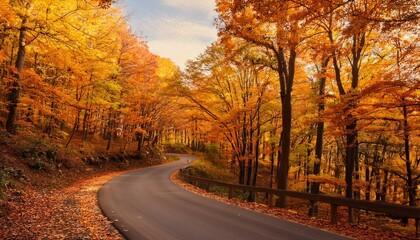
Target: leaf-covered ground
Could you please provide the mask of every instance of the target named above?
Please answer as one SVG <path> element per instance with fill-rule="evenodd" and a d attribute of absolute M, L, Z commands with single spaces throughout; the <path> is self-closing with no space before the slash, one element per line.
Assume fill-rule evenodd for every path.
<path fill-rule="evenodd" d="M 178 178 L 177 174 L 173 174 L 171 178 L 174 183 L 187 190 L 196 194 L 229 204 L 274 216 L 290 221 L 302 224 L 357 239 L 366 240 L 378 239 L 385 240 L 397 239 L 406 240 L 415 240 L 417 239 L 413 230 L 411 228 L 407 233 L 406 229 L 398 229 L 399 224 L 395 221 L 394 221 L 376 216 L 366 217 L 362 223 L 358 224 L 350 224 L 346 222 L 343 216 L 338 225 L 332 225 L 326 218 L 320 219 L 308 217 L 306 211 L 282 209 L 278 208 L 270 208 L 266 205 L 257 203 L 243 201 L 236 199 L 229 199 L 226 197 L 222 197 L 208 192 L 193 185 L 184 182 Z M 302 202 L 296 202 L 295 205 L 306 205 Z M 384 226 L 379 222 L 385 222 Z M 346 212 L 343 207 L 342 212 Z M 291 199 L 288 201 L 296 201 Z M 320 207 L 320 213 L 322 208 Z"/>
<path fill-rule="evenodd" d="M 97 192 L 101 185 L 119 173 L 113 173 L 102 176 L 82 181 L 64 189 L 51 191 L 46 193 L 38 193 L 34 191 L 15 191 L 7 203 L 2 202 L 2 209 L 7 212 L 0 219 L 0 239 L 123 239 L 118 232 L 101 212 L 97 202 Z"/>

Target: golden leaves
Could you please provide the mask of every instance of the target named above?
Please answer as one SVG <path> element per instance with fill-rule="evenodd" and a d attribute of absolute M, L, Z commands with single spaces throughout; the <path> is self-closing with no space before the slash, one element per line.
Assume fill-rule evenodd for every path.
<path fill-rule="evenodd" d="M 232 4 L 230 2 L 232 1 L 226 0 L 217 0 L 217 8 L 216 8 L 219 13 L 223 14 L 227 12 L 232 8 Z"/>

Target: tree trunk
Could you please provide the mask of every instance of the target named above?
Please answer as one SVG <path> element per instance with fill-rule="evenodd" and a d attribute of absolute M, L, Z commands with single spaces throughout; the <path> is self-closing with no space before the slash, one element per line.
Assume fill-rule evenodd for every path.
<path fill-rule="evenodd" d="M 247 130 L 249 138 L 248 142 L 249 142 L 247 157 L 248 160 L 247 167 L 246 185 L 250 186 L 251 184 L 252 174 L 253 160 L 252 156 L 254 148 L 253 145 L 253 130 L 252 132 L 253 122 L 251 116 L 249 119 L 249 131 Z"/>
<path fill-rule="evenodd" d="M 84 113 L 83 122 L 83 139 L 82 137 L 83 142 L 87 142 L 88 138 L 89 124 L 88 125 L 89 117 L 89 111 L 87 108 Z"/>
<path fill-rule="evenodd" d="M 348 112 L 356 108 L 357 102 L 352 95 L 356 93 L 350 92 L 349 106 L 346 110 L 346 116 L 350 122 L 350 124 L 346 125 L 346 158 L 345 156 L 346 172 L 345 178 L 346 184 L 346 198 L 353 198 L 353 185 L 352 181 L 354 172 L 358 159 L 358 139 L 357 120 L 352 114 Z M 361 28 L 360 32 L 353 35 L 353 45 L 351 51 L 352 52 L 351 71 L 352 80 L 351 85 L 351 89 L 354 90 L 359 86 L 359 82 L 360 62 L 362 58 L 362 51 L 365 45 L 365 34 Z M 353 222 L 353 212 L 352 208 L 349 208 L 348 213 L 348 220 L 350 223 Z"/>
<path fill-rule="evenodd" d="M 308 137 L 307 153 L 305 158 L 304 167 L 304 179 L 306 179 L 306 192 L 309 193 L 311 188 L 308 175 L 314 172 L 309 169 L 309 160 L 313 149 L 311 147 L 312 137 L 311 133 Z"/>
<path fill-rule="evenodd" d="M 251 185 L 256 187 L 258 174 L 259 162 L 260 149 L 261 131 L 260 110 L 260 105 L 261 101 L 259 99 L 259 105 L 257 111 L 257 138 L 255 146 L 255 161 L 253 177 Z M 254 192 L 251 192 L 249 198 L 249 200 L 253 202 L 256 200 Z"/>
<path fill-rule="evenodd" d="M 409 141 L 409 129 L 408 116 L 407 107 L 405 103 L 405 99 L 403 98 L 402 100 L 403 104 L 404 126 L 404 139 L 405 159 L 407 175 L 407 184 L 409 200 L 409 206 L 415 206 L 416 196 L 416 190 L 417 186 L 414 184 L 411 166 L 410 154 Z"/>
<path fill-rule="evenodd" d="M 137 152 L 139 152 L 140 153 L 142 149 L 144 141 L 144 134 L 137 134 L 137 143 L 138 141 L 137 148 Z"/>
<path fill-rule="evenodd" d="M 371 176 L 370 170 L 368 162 L 368 158 L 369 159 L 366 155 L 365 166 L 365 180 L 368 184 L 366 191 L 365 198 L 365 200 L 370 201 L 371 182 L 370 176 Z"/>
<path fill-rule="evenodd" d="M 291 135 L 292 119 L 292 93 L 294 78 L 295 70 L 296 52 L 294 47 L 292 45 L 290 52 L 289 61 L 286 63 L 284 55 L 282 48 L 278 56 L 278 70 L 280 85 L 280 90 L 282 109 L 282 138 L 281 153 L 282 151 L 280 162 L 279 176 L 277 184 L 277 188 L 283 190 L 288 190 L 288 184 L 289 163 L 290 153 Z M 285 196 L 282 196 L 277 199 L 276 205 L 281 208 L 285 208 L 287 201 Z"/>
<path fill-rule="evenodd" d="M 107 139 L 107 144 L 106 151 L 109 151 L 111 147 L 112 136 L 113 130 L 113 112 L 111 107 L 110 110 L 107 127 L 107 136 L 106 141 Z"/>
<path fill-rule="evenodd" d="M 353 197 L 353 176 L 355 165 L 355 163 L 357 160 L 358 147 L 356 127 L 357 126 L 355 122 L 354 123 L 347 126 L 346 127 L 347 132 L 346 137 L 346 146 L 345 165 L 346 169 L 345 173 L 346 191 L 346 198 L 348 198 L 352 199 Z M 349 208 L 348 213 L 348 220 L 349 222 L 353 222 L 353 212 L 352 208 Z"/>
<path fill-rule="evenodd" d="M 313 173 L 315 175 L 320 175 L 323 146 L 324 121 L 319 121 L 317 124 L 317 130 L 315 150 L 315 157 Z M 325 108 L 325 96 L 324 98 L 325 92 L 326 78 L 325 74 L 326 72 L 326 68 L 329 62 L 329 58 L 327 58 L 322 64 L 321 72 L 322 76 L 319 80 L 319 96 L 320 98 L 318 104 L 318 118 L 322 119 Z M 311 206 L 309 210 L 309 217 L 317 216 L 318 212 L 318 208 L 316 202 L 317 201 L 311 201 Z M 318 194 L 320 190 L 320 182 L 312 182 L 311 193 Z"/>
<path fill-rule="evenodd" d="M 21 27 L 19 31 L 19 44 L 17 57 L 15 65 L 17 73 L 13 73 L 13 82 L 11 85 L 11 89 L 7 96 L 8 104 L 8 110 L 9 110 L 6 123 L 6 131 L 12 134 L 15 134 L 17 130 L 16 124 L 17 114 L 17 109 L 20 99 L 21 86 L 20 85 L 21 74 L 22 74 L 25 62 L 26 54 L 26 45 L 27 29 L 26 25 L 27 21 L 27 17 L 23 17 Z"/>
<path fill-rule="evenodd" d="M 274 170 L 275 164 L 274 166 L 275 156 L 275 144 L 272 140 L 275 134 L 275 130 L 271 130 L 273 131 L 270 131 L 270 140 L 272 141 L 270 145 L 270 175 L 269 184 L 269 188 L 273 188 L 274 176 Z M 266 196 L 269 207 L 272 203 L 272 195 L 269 195 L 267 192 Z"/>
<path fill-rule="evenodd" d="M 69 145 L 74 136 L 75 132 L 77 131 L 79 123 L 80 123 L 80 114 L 81 110 L 79 109 L 77 109 L 77 114 L 75 120 L 75 121 L 72 132 L 69 138 L 67 143 L 66 144 L 65 148 L 67 148 Z"/>
<path fill-rule="evenodd" d="M 280 176 L 280 167 L 282 156 L 281 148 L 282 144 L 282 140 L 283 134 L 281 131 L 280 137 L 281 136 L 278 143 L 277 150 L 278 148 L 277 154 L 277 158 L 276 175 L 275 180 L 276 184 L 278 183 Z"/>
<path fill-rule="evenodd" d="M 384 178 L 381 191 L 380 192 L 381 195 L 380 198 L 382 202 L 386 202 L 387 192 L 387 187 L 389 176 L 389 172 L 385 170 L 384 173 Z"/>
<path fill-rule="evenodd" d="M 242 142 L 237 144 L 241 146 L 241 153 L 239 161 L 239 184 L 245 184 L 246 182 L 246 162 L 245 158 L 247 155 L 247 132 L 245 124 L 246 122 L 246 115 L 243 119 L 242 131 L 241 133 L 242 137 L 241 141 Z"/>
<path fill-rule="evenodd" d="M 291 136 L 291 125 L 292 117 L 291 94 L 285 94 L 282 98 L 282 123 L 283 127 L 282 136 L 281 152 L 282 152 L 280 161 L 279 176 L 277 184 L 277 188 L 283 190 L 288 190 L 288 183 L 289 161 L 290 150 Z M 282 196 L 277 201 L 276 205 L 281 208 L 285 208 L 287 203 L 286 197 Z"/>

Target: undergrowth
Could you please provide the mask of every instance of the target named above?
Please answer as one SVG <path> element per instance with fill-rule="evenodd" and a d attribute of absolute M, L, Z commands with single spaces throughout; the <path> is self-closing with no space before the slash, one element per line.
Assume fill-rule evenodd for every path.
<path fill-rule="evenodd" d="M 167 143 L 163 145 L 163 151 L 169 153 L 187 154 L 188 153 L 191 151 L 187 145 L 180 143 Z"/>

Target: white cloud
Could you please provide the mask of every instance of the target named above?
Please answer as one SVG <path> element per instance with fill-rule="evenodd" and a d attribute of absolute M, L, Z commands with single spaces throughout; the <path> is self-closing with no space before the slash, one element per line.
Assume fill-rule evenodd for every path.
<path fill-rule="evenodd" d="M 205 50 L 207 44 L 202 42 L 192 40 L 188 42 L 175 40 L 171 39 L 162 39 L 158 40 L 154 40 L 147 43 L 149 47 L 152 52 L 157 54 L 162 57 L 170 58 L 176 65 L 180 66 L 181 69 L 185 69 L 185 64 L 187 60 L 193 59 Z"/>
<path fill-rule="evenodd" d="M 166 17 L 154 18 L 149 18 L 145 21 L 143 21 L 141 29 L 148 34 L 146 34 L 146 39 L 151 51 L 161 56 L 170 58 L 179 66 L 183 69 L 185 68 L 185 62 L 196 57 L 205 50 L 206 46 L 217 39 L 217 29 L 207 24 L 189 20 L 183 17 L 176 17 L 164 16 Z"/>
<path fill-rule="evenodd" d="M 181 69 L 185 69 L 185 62 L 190 59 L 193 59 L 203 52 L 208 45 L 217 39 L 217 29 L 211 24 L 215 14 L 214 10 L 215 4 L 214 0 L 146 0 L 151 1 L 158 5 L 147 5 L 155 7 L 150 9 L 138 6 L 133 8 L 139 9 L 133 13 L 131 24 L 134 31 L 144 37 L 148 44 L 151 51 L 161 56 L 172 59 Z M 139 0 L 129 0 L 134 3 Z"/>
<path fill-rule="evenodd" d="M 162 0 L 162 3 L 168 6 L 169 6 L 180 9 L 189 10 L 193 10 L 202 11 L 206 12 L 210 14 L 213 14 L 213 10 L 215 9 L 215 1 L 213 0 Z"/>
<path fill-rule="evenodd" d="M 146 23 L 148 28 L 153 28 L 153 37 L 161 38 L 165 38 L 186 39 L 184 40 L 193 39 L 204 39 L 208 41 L 209 38 L 213 40 L 217 33 L 216 28 L 208 25 L 197 22 L 195 22 L 179 17 L 163 17 L 159 19 L 150 19 L 150 22 Z"/>

